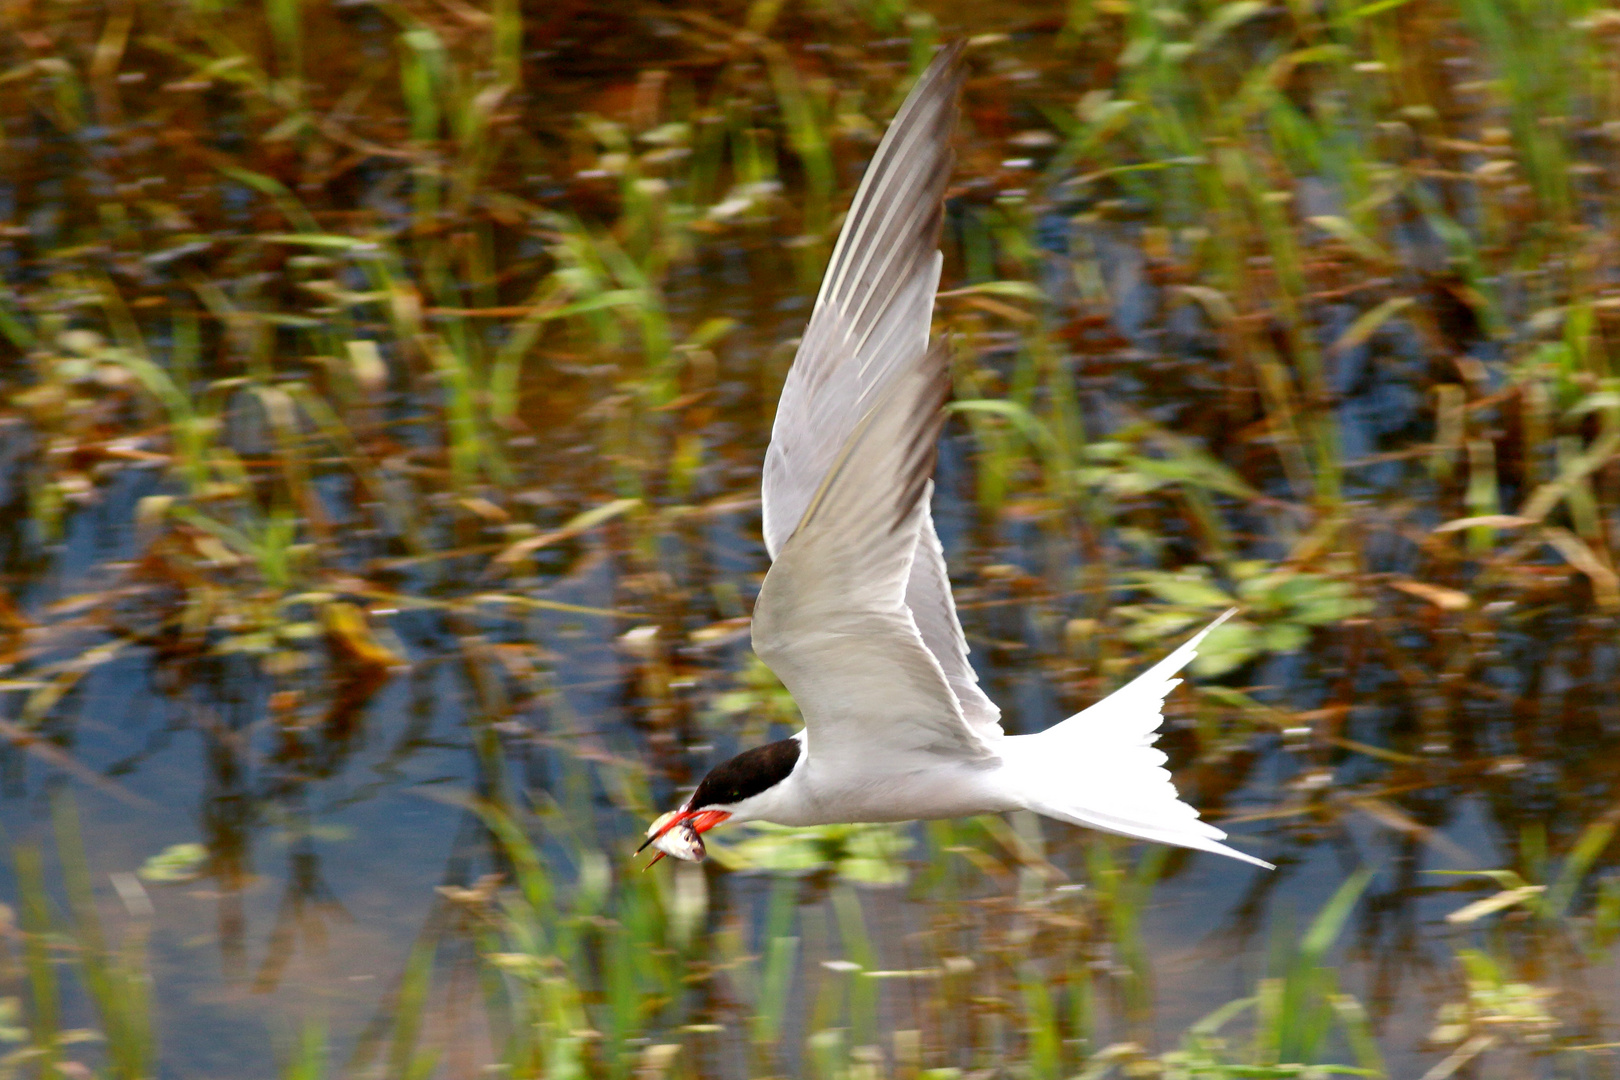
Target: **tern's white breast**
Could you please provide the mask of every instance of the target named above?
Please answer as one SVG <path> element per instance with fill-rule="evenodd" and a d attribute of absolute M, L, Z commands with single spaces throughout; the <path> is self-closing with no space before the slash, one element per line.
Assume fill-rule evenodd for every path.
<path fill-rule="evenodd" d="M 818 763 L 811 754 L 808 762 L 774 790 L 755 799 L 762 805 L 748 807 L 748 817 L 794 826 L 856 822 L 882 822 L 949 818 L 1017 809 L 1021 804 L 1004 789 L 999 762 L 974 763 L 942 758 L 930 764 L 892 770 L 879 760 L 858 769 L 840 767 L 840 763 Z"/>

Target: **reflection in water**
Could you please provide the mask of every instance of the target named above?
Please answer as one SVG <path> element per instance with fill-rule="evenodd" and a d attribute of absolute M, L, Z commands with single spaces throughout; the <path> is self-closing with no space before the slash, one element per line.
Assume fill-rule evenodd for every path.
<path fill-rule="evenodd" d="M 105 885 L 179 842 L 207 848 L 196 879 L 146 885 L 163 1063 L 176 1075 L 267 1075 L 303 1020 L 321 1020 L 348 1061 L 402 1075 L 445 1046 L 445 1071 L 468 1076 L 536 1031 L 625 1071 L 676 1039 L 698 1073 L 802 1072 L 881 1042 L 890 1060 L 971 1069 L 1040 1055 L 1046 1016 L 1053 1076 L 1115 1040 L 1170 1046 L 1199 1017 L 1274 978 L 1313 917 L 1363 864 L 1378 869 L 1330 959 L 1403 1076 L 1487 1032 L 1518 1048 L 1546 1046 L 1534 990 L 1561 989 L 1565 1045 L 1613 1040 L 1605 915 L 1620 912 L 1610 841 L 1620 773 L 1613 553 L 1617 417 L 1603 345 L 1614 333 L 1608 249 L 1583 247 L 1565 153 L 1606 162 L 1606 114 L 1589 102 L 1584 141 L 1544 147 L 1577 121 L 1506 131 L 1471 55 L 1429 60 L 1436 102 L 1393 79 L 1377 14 L 1411 41 L 1455 41 L 1430 4 L 1389 5 L 1320 27 L 1240 4 L 1208 32 L 1101 4 L 1074 6 L 1075 27 L 1027 26 L 995 5 L 950 18 L 1017 36 L 979 42 L 948 229 L 942 323 L 958 337 L 958 415 L 946 434 L 935 510 L 976 664 L 1012 731 L 1037 730 L 1100 696 L 1207 611 L 1243 604 L 1242 636 L 1176 694 L 1164 739 L 1186 795 L 1282 867 L 1269 876 L 1021 821 L 931 824 L 906 831 L 907 889 L 856 891 L 882 859 L 830 834 L 795 848 L 737 837 L 732 857 L 794 874 L 727 873 L 717 862 L 644 876 L 626 859 L 641 820 L 726 753 L 792 730 L 793 706 L 748 654 L 746 617 L 764 565 L 755 496 L 771 410 L 845 194 L 932 21 L 816 32 L 836 45 L 789 45 L 789 27 L 736 32 L 693 10 L 605 28 L 594 8 L 497 34 L 498 17 L 446 7 L 395 26 L 366 4 L 314 9 L 300 50 L 277 28 L 206 27 L 206 4 L 173 21 L 186 48 L 160 49 L 112 13 L 25 39 L 65 55 L 8 65 L 0 90 L 17 167 L 1 179 L 7 404 L 0 418 L 0 687 L 5 703 L 0 815 L 13 843 L 43 836 L 49 791 L 75 790 L 103 920 L 138 939 L 148 916 Z M 1461 996 L 1490 1023 L 1429 1045 L 1436 1008 Z M 1485 924 L 1442 920 L 1500 886 L 1513 902 Z M 96 1005 L 69 989 L 67 1027 L 95 1023 Z M 122 194 L 74 194 L 97 176 Z M 1505 866 L 1515 877 L 1441 876 Z"/>

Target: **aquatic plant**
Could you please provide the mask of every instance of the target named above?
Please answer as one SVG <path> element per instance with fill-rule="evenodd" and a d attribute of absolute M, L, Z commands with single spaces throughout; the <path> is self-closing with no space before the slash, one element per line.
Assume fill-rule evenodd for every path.
<path fill-rule="evenodd" d="M 153 732 L 195 731 L 205 772 L 198 835 L 154 839 L 145 887 L 216 889 L 223 912 L 269 867 L 251 858 L 276 836 L 319 832 L 320 799 L 370 739 L 383 791 L 425 745 L 454 744 L 479 800 L 437 900 L 365 1031 L 295 1025 L 276 1050 L 286 1074 L 464 1075 L 475 1061 L 534 1075 L 913 1074 L 926 1070 L 1269 1075 L 1432 1059 L 1434 1067 L 1602 1071 L 1615 1022 L 1592 973 L 1611 963 L 1620 902 L 1605 814 L 1620 796 L 1612 723 L 1620 433 L 1612 189 L 1616 19 L 1589 1 L 1077 2 L 1033 18 L 992 7 L 932 12 L 904 3 L 571 6 L 138 0 L 125 4 L 12 6 L 0 54 L 0 504 L 0 695 L 17 791 L 62 774 L 133 810 L 141 752 L 103 764 L 92 740 L 131 668 L 152 688 Z M 1349 954 L 1313 952 L 1278 930 L 1272 961 L 1202 1024 L 1159 1032 L 1151 901 L 1191 878 L 1184 862 L 995 820 L 866 833 L 855 877 L 908 878 L 904 892 L 866 893 L 839 879 L 848 848 L 764 843 L 740 870 L 632 874 L 620 860 L 640 822 L 722 744 L 794 723 L 779 687 L 745 659 L 748 602 L 762 568 L 751 509 L 770 410 L 848 193 L 890 109 L 940 38 L 976 34 L 948 233 L 939 330 L 954 337 L 957 392 L 938 506 L 971 642 L 1014 727 L 1044 723 L 1101 697 L 1193 619 L 1236 600 L 1246 611 L 1171 705 L 1164 742 L 1184 789 L 1221 822 L 1249 827 L 1286 868 L 1328 844 L 1383 865 Z M 83 858 L 58 834 L 62 889 L 35 847 L 18 846 L 6 1068 L 44 1075 L 149 1074 L 158 1060 L 139 918 L 108 920 L 95 829 Z M 1393 1046 L 1386 1006 L 1435 941 L 1432 1043 Z M 1487 886 L 1470 918 L 1435 928 L 1414 914 L 1430 895 Z M 1252 943 L 1283 885 L 1231 901 L 1233 949 Z M 477 998 L 492 1039 L 446 1039 Z M 319 891 L 289 868 L 287 913 Z M 401 680 L 412 688 L 398 715 L 376 705 Z M 455 702 L 451 731 L 426 717 L 438 701 Z M 1433 867 L 1497 872 L 1436 880 Z M 895 936 L 888 902 L 915 920 Z"/>

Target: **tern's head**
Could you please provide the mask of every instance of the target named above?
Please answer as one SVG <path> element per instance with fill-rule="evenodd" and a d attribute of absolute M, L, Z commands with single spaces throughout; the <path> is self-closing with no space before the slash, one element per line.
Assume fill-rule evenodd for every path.
<path fill-rule="evenodd" d="M 706 853 L 700 835 L 725 822 L 739 817 L 745 820 L 757 817 L 752 811 L 791 775 L 801 755 L 802 745 L 799 738 L 790 738 L 745 751 L 713 768 L 701 781 L 690 799 L 679 809 L 661 816 L 649 828 L 641 850 L 650 845 L 659 849 L 648 867 L 667 854 L 690 861 L 700 861 Z"/>

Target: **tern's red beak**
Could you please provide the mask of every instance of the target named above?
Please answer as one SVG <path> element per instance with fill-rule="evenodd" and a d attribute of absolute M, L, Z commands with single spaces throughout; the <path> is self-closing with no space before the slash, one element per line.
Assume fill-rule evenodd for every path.
<path fill-rule="evenodd" d="M 649 836 L 637 850 L 637 854 L 662 837 L 675 827 L 682 824 L 689 824 L 695 834 L 700 835 L 721 824 L 732 816 L 729 812 L 713 810 L 681 811 L 671 817 L 663 826 Z M 659 850 L 645 868 L 649 868 L 665 857 L 665 851 Z"/>

